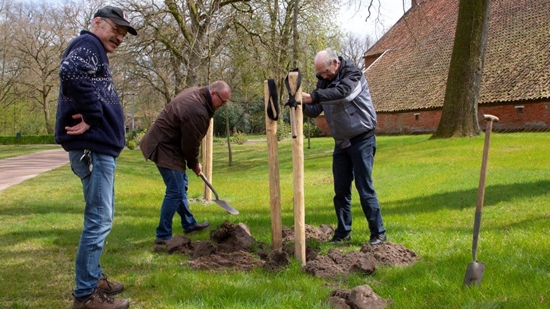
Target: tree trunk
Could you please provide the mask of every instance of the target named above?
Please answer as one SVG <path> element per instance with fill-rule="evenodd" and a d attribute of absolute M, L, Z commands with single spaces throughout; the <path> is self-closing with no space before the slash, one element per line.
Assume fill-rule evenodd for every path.
<path fill-rule="evenodd" d="M 229 121 L 229 111 L 228 107 L 225 107 L 225 116 L 226 130 L 226 134 L 228 150 L 228 165 L 231 166 L 232 166 L 232 159 L 231 140 L 231 135 Z"/>
<path fill-rule="evenodd" d="M 437 129 L 432 138 L 470 137 L 479 135 L 480 131 L 477 114 L 480 84 L 482 75 L 489 22 L 489 16 L 490 0 L 460 0 L 459 11 L 454 44 L 448 76 L 442 115 Z"/>
<path fill-rule="evenodd" d="M 54 134 L 55 132 L 54 133 L 55 130 L 51 120 L 50 111 L 50 107 L 48 103 L 48 95 L 44 95 L 43 98 L 43 108 L 45 123 L 46 130 L 47 134 Z"/>

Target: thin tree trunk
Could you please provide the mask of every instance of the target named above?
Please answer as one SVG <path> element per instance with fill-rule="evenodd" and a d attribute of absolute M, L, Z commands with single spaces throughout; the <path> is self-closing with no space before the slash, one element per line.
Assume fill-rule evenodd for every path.
<path fill-rule="evenodd" d="M 232 166 L 232 159 L 231 140 L 231 135 L 229 121 L 229 109 L 226 105 L 225 110 L 225 116 L 226 130 L 226 134 L 228 150 L 228 165 L 231 166 Z"/>

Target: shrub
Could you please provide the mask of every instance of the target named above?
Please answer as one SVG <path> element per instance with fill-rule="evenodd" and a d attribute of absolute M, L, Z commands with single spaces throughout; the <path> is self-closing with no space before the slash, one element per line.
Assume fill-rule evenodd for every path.
<path fill-rule="evenodd" d="M 144 135 L 145 135 L 146 129 L 139 129 L 129 132 L 126 136 L 126 146 L 131 150 L 135 149 L 140 143 Z"/>
<path fill-rule="evenodd" d="M 278 141 L 284 140 L 284 139 L 288 137 L 291 131 L 291 129 L 290 124 L 284 123 L 283 121 L 282 126 L 280 123 L 277 128 L 277 133 Z"/>
<path fill-rule="evenodd" d="M 130 140 L 128 141 L 126 147 L 127 145 L 128 149 L 133 150 L 136 148 L 137 144 L 137 142 L 136 141 L 132 139 L 133 140 Z"/>
<path fill-rule="evenodd" d="M 310 123 L 309 127 L 310 133 L 309 131 L 310 137 L 321 137 L 322 135 L 322 130 L 318 127 L 313 124 Z M 303 131 L 304 137 L 307 137 L 308 135 L 308 125 L 305 121 L 303 124 Z"/>
<path fill-rule="evenodd" d="M 242 132 L 238 132 L 233 135 L 233 139 L 237 144 L 242 145 L 247 142 L 248 138 L 247 134 Z"/>

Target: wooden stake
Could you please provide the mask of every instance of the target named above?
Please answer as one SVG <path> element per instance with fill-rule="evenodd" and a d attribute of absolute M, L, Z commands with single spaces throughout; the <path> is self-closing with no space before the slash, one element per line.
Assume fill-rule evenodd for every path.
<path fill-rule="evenodd" d="M 267 79 L 264 83 L 264 99 L 265 105 L 266 133 L 268 152 L 269 178 L 271 215 L 271 224 L 273 247 L 274 250 L 282 250 L 282 219 L 281 212 L 280 189 L 278 153 L 277 121 L 271 120 L 267 114 L 267 108 L 269 108 L 269 101 L 270 99 L 268 82 Z"/>
<path fill-rule="evenodd" d="M 294 229 L 295 251 L 295 256 L 304 266 L 306 262 L 305 251 L 305 221 L 304 198 L 304 167 L 303 144 L 303 113 L 301 103 L 295 108 L 293 120 L 296 137 L 292 139 L 292 145 L 294 188 Z M 299 72 L 290 72 L 288 78 L 290 93 L 295 93 L 295 100 L 300 103 L 302 102 L 302 93 L 301 86 L 297 90 Z"/>
<path fill-rule="evenodd" d="M 202 167 L 203 174 L 212 182 L 212 174 L 213 154 L 212 156 L 213 150 L 213 119 L 210 119 L 210 123 L 209 128 L 202 142 L 202 156 L 203 160 Z M 207 202 L 212 200 L 212 193 L 209 187 L 204 184 L 203 193 L 204 198 Z"/>

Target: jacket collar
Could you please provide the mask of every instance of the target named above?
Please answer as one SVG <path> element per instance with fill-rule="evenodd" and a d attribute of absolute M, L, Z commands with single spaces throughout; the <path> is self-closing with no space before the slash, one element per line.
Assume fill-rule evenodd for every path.
<path fill-rule="evenodd" d="M 206 100 L 206 106 L 208 107 L 210 114 L 213 114 L 215 110 L 214 109 L 211 95 L 210 94 L 209 88 L 210 87 L 206 86 L 204 88 Z"/>

